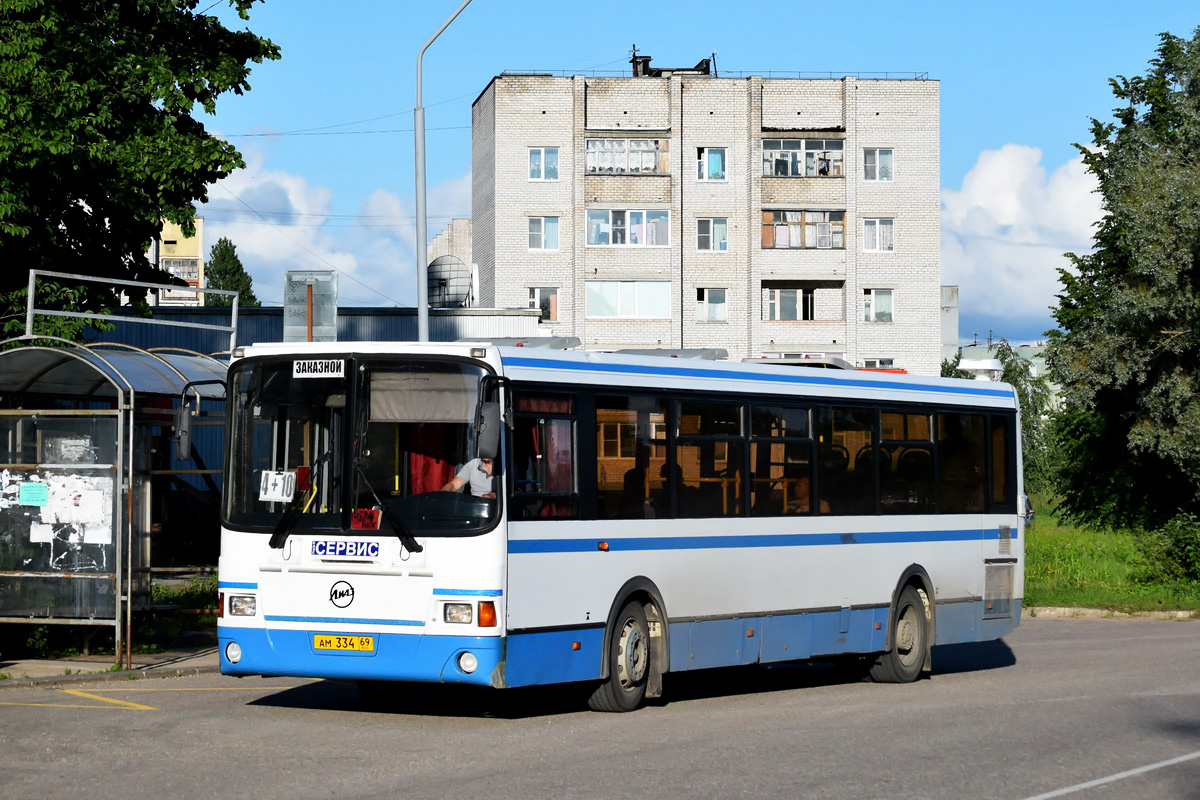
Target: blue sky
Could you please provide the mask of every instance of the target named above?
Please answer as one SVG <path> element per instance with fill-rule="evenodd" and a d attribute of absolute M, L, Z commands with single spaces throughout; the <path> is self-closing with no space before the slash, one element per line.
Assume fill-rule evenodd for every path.
<path fill-rule="evenodd" d="M 1048 328 L 1063 251 L 1086 252 L 1099 206 L 1072 142 L 1088 143 L 1091 117 L 1109 119 L 1115 103 L 1107 79 L 1144 73 L 1163 31 L 1189 38 L 1200 21 L 1200 6 L 1193 2 L 1054 2 L 815 3 L 604 0 L 474 0 L 429 49 L 423 61 L 430 236 L 454 217 L 470 216 L 470 105 L 495 75 L 507 70 L 627 74 L 631 45 L 659 66 L 689 66 L 714 53 L 721 73 L 926 73 L 941 84 L 942 283 L 961 286 L 961 335 L 1034 341 Z M 249 94 L 223 97 L 207 126 L 240 147 L 249 166 L 209 188 L 206 248 L 223 235 L 233 239 L 264 303 L 281 303 L 285 269 L 339 269 L 341 302 L 348 305 L 411 305 L 415 302 L 413 118 L 416 54 L 462 0 L 325 0 L 267 0 L 254 8 L 247 27 L 282 46 L 282 60 L 255 66 Z M 228 27 L 247 26 L 232 14 L 222 13 Z"/>

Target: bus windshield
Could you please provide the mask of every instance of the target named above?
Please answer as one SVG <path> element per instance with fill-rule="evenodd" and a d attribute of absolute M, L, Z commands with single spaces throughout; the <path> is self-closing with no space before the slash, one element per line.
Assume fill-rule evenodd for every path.
<path fill-rule="evenodd" d="M 475 459 L 474 421 L 480 381 L 487 372 L 481 365 L 466 362 L 413 358 L 288 358 L 250 361 L 234 367 L 230 384 L 232 408 L 224 508 L 225 523 L 230 527 L 274 533 L 378 530 L 402 537 L 472 535 L 492 527 L 498 508 L 491 459 Z"/>

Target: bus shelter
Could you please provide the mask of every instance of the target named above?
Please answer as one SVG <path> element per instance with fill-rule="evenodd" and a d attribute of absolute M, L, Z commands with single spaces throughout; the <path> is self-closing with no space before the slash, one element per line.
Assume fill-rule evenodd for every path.
<path fill-rule="evenodd" d="M 65 340 L 23 337 L 0 343 L 0 392 L 0 622 L 113 626 L 118 654 L 128 654 L 133 611 L 150 603 L 151 573 L 167 554 L 172 562 L 215 563 L 219 534 L 216 513 L 218 507 L 226 364 L 204 354 L 170 348 L 144 349 L 114 343 L 83 345 Z M 197 427 L 187 453 L 175 453 L 171 443 L 176 411 L 183 405 Z"/>

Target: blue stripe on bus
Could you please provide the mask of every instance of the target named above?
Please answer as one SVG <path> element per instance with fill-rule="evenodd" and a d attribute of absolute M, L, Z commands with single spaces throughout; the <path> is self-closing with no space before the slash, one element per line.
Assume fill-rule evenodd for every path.
<path fill-rule="evenodd" d="M 258 583 L 244 582 L 232 582 L 218 581 L 218 588 L 247 589 L 258 589 Z"/>
<path fill-rule="evenodd" d="M 796 374 L 770 374 L 732 370 L 716 370 L 699 367 L 671 367 L 567 361 L 528 357 L 505 358 L 505 364 L 509 366 L 544 369 L 651 375 L 674 377 L 711 378 L 720 380 L 739 379 L 763 382 L 899 390 L 916 390 L 940 393 L 984 396 L 1011 399 L 1013 395 L 1011 388 L 997 389 L 974 386 L 952 386 L 925 384 L 908 384 L 860 378 L 832 378 L 816 374 L 822 371 L 798 369 Z"/>
<path fill-rule="evenodd" d="M 328 624 L 351 624 L 374 625 L 403 626 L 424 627 L 424 620 L 405 620 L 337 617 L 308 616 L 265 615 L 264 620 L 274 622 L 290 622 Z"/>
<path fill-rule="evenodd" d="M 463 589 L 433 588 L 433 595 L 464 596 L 502 596 L 503 591 L 499 589 L 485 589 L 477 590 Z"/>
<path fill-rule="evenodd" d="M 508 550 L 513 554 L 542 553 L 589 552 L 597 550 L 597 541 L 606 542 L 608 551 L 622 550 L 631 551 L 750 548 L 863 544 L 881 544 L 964 541 L 998 539 L 1000 532 L 977 529 L 941 531 L 825 533 L 803 534 L 759 534 L 755 535 L 601 538 L 596 537 L 564 539 L 510 540 Z"/>

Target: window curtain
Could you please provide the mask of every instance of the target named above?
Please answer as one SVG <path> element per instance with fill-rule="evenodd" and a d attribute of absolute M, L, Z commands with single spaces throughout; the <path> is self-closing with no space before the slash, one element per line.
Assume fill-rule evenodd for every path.
<path fill-rule="evenodd" d="M 723 149 L 711 149 L 707 151 L 708 157 L 708 179 L 723 180 L 725 177 L 725 153 Z"/>

